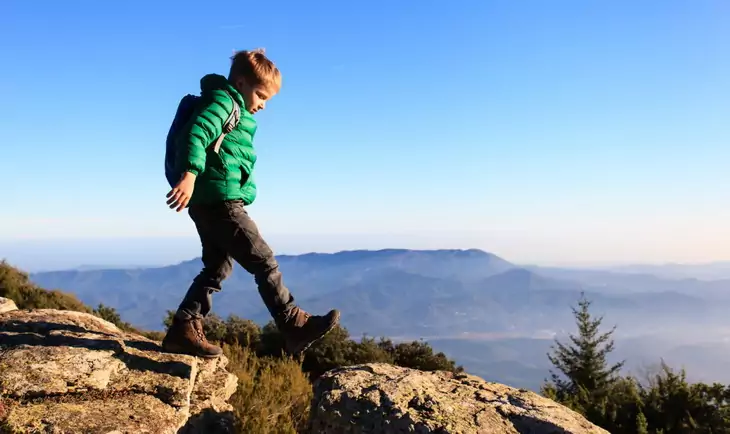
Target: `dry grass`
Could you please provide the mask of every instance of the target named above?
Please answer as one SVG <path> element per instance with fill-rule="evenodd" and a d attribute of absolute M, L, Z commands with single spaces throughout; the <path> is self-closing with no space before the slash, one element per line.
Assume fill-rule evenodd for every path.
<path fill-rule="evenodd" d="M 300 364 L 288 358 L 278 359 L 257 357 L 253 352 L 237 345 L 226 345 L 222 348 L 230 361 L 228 369 L 238 377 L 238 389 L 229 402 L 234 408 L 236 419 L 236 431 L 242 433 L 273 434 L 295 434 L 304 430 L 308 419 L 312 392 L 311 384 L 303 372 Z"/>

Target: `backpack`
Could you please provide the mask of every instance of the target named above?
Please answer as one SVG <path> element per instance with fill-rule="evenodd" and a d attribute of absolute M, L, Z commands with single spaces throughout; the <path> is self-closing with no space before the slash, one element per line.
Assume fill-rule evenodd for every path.
<path fill-rule="evenodd" d="M 200 96 L 188 94 L 181 99 L 167 135 L 166 143 L 165 162 L 165 175 L 170 186 L 173 187 L 179 182 L 182 174 L 176 170 L 177 148 L 176 140 L 179 133 L 192 119 L 201 100 Z M 233 110 L 223 125 L 222 132 L 213 145 L 213 151 L 218 154 L 223 138 L 235 128 L 240 120 L 240 107 L 232 96 L 228 94 L 233 102 Z"/>

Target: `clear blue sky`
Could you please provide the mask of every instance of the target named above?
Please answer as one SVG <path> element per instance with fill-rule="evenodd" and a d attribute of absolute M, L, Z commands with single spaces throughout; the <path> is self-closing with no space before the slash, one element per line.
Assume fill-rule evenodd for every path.
<path fill-rule="evenodd" d="M 170 212 L 163 203 L 167 189 L 162 168 L 165 135 L 180 96 L 198 90 L 200 76 L 212 72 L 226 73 L 233 50 L 264 46 L 283 72 L 283 89 L 260 116 L 257 136 L 259 197 L 250 211 L 278 252 L 370 247 L 480 247 L 517 261 L 543 262 L 705 260 L 730 259 L 730 55 L 730 2 L 722 0 L 583 1 L 339 1 L 219 2 L 206 7 L 193 1 L 4 0 L 0 6 L 0 96 L 1 166 L 0 255 L 12 260 L 32 240 L 38 250 L 46 241 L 83 250 L 74 240 L 137 239 L 147 250 L 114 261 L 135 262 L 154 250 L 158 263 L 197 254 L 194 229 L 187 216 Z M 162 247 L 151 237 L 186 238 L 186 247 Z"/>

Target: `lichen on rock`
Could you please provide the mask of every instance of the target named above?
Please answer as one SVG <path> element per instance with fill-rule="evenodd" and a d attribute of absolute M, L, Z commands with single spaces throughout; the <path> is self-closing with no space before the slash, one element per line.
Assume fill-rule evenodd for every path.
<path fill-rule="evenodd" d="M 2 423 L 12 432 L 107 433 L 232 433 L 231 408 L 226 402 L 236 390 L 237 378 L 225 370 L 226 357 L 205 361 L 191 356 L 163 353 L 158 343 L 138 335 L 124 332 L 109 322 L 86 313 L 48 309 L 30 310 L 11 309 L 0 314 L 0 401 Z M 8 304 L 0 300 L 0 308 Z"/>
<path fill-rule="evenodd" d="M 367 364 L 339 369 L 328 372 L 316 382 L 309 429 L 312 434 L 417 433 L 463 434 L 474 433 L 505 434 L 608 434 L 605 430 L 597 427 L 575 412 L 535 393 L 485 381 L 475 376 L 445 372 L 426 372 L 383 364 Z"/>

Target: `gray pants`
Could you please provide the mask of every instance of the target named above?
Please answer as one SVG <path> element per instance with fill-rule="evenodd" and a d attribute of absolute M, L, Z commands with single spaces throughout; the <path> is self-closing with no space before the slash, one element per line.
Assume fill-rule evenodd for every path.
<path fill-rule="evenodd" d="M 220 291 L 222 282 L 231 274 L 234 260 L 253 275 L 264 303 L 275 320 L 287 314 L 294 306 L 294 299 L 285 285 L 277 262 L 271 249 L 261 236 L 255 223 L 249 216 L 241 201 L 227 201 L 210 205 L 194 205 L 189 208 L 189 214 L 195 224 L 201 240 L 203 269 L 194 280 L 178 309 L 178 316 L 182 318 L 203 317 L 209 313 L 212 307 L 212 293 Z"/>

